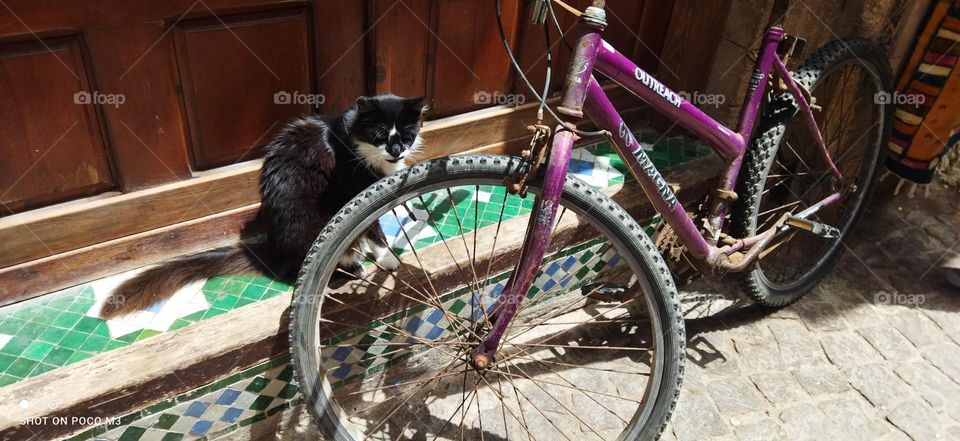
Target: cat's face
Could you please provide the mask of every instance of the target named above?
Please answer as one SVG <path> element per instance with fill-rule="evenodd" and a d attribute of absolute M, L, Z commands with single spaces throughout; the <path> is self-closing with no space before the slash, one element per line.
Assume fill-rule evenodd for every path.
<path fill-rule="evenodd" d="M 381 95 L 372 97 L 360 97 L 357 101 L 357 117 L 353 130 L 353 137 L 358 146 L 360 156 L 371 166 L 387 174 L 404 167 L 409 157 L 415 153 L 421 143 L 419 132 L 423 113 L 426 106 L 426 97 L 404 98 L 393 95 Z"/>

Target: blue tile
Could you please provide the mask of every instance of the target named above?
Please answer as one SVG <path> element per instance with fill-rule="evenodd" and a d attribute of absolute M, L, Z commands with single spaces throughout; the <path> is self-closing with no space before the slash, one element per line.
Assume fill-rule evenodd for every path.
<path fill-rule="evenodd" d="M 401 233 L 401 225 L 396 218 L 391 214 L 381 217 L 380 220 L 381 228 L 386 236 L 399 236 Z M 400 217 L 401 221 L 404 219 Z"/>
<path fill-rule="evenodd" d="M 190 417 L 197 418 L 201 417 L 206 410 L 209 406 L 209 403 L 205 403 L 198 401 L 194 401 L 187 409 L 183 414 Z"/>
<path fill-rule="evenodd" d="M 224 413 L 220 420 L 228 423 L 232 423 L 236 421 L 244 411 L 243 409 L 233 407 L 229 407 Z"/>
<path fill-rule="evenodd" d="M 445 330 L 445 328 L 437 326 L 436 326 L 427 333 L 426 338 L 432 340 L 439 338 L 443 333 Z"/>
<path fill-rule="evenodd" d="M 412 317 L 406 326 L 405 325 L 405 330 L 411 333 L 415 333 L 420 327 L 423 322 L 419 317 Z"/>
<path fill-rule="evenodd" d="M 147 308 L 146 309 L 147 312 L 159 313 L 168 301 L 164 299 L 157 302 L 151 305 Z"/>
<path fill-rule="evenodd" d="M 502 283 L 498 283 L 497 285 L 492 288 L 489 295 L 494 298 L 495 298 L 499 297 L 502 293 L 504 291 L 505 287 Z"/>
<path fill-rule="evenodd" d="M 332 358 L 338 361 L 344 361 L 347 357 L 352 351 L 350 347 L 342 346 L 335 350 L 331 357 Z"/>
<path fill-rule="evenodd" d="M 577 261 L 577 259 L 573 256 L 568 256 L 568 257 L 564 263 L 562 264 L 562 268 L 566 271 L 570 269 Z"/>
<path fill-rule="evenodd" d="M 571 159 L 569 166 L 569 172 L 576 174 L 590 175 L 594 167 L 593 162 L 584 161 L 576 159 Z"/>
<path fill-rule="evenodd" d="M 208 420 L 201 420 L 196 422 L 192 428 L 191 428 L 189 434 L 197 436 L 203 436 L 209 431 L 213 424 L 213 422 Z"/>
<path fill-rule="evenodd" d="M 557 284 L 556 283 L 552 278 L 545 283 L 544 284 L 541 289 L 543 291 L 548 291 Z"/>
<path fill-rule="evenodd" d="M 427 321 L 433 324 L 437 324 L 444 316 L 444 312 L 440 309 L 436 309 L 427 317 Z"/>
<path fill-rule="evenodd" d="M 333 375 L 338 378 L 344 378 L 349 374 L 352 369 L 352 366 L 348 364 L 342 364 L 338 369 L 333 372 Z"/>
<path fill-rule="evenodd" d="M 560 270 L 560 265 L 556 262 L 552 262 L 547 268 L 544 272 L 549 275 L 552 276 L 559 268 Z"/>
<path fill-rule="evenodd" d="M 216 401 L 216 404 L 221 405 L 229 405 L 233 403 L 240 394 L 240 391 L 228 388 L 222 392 Z"/>

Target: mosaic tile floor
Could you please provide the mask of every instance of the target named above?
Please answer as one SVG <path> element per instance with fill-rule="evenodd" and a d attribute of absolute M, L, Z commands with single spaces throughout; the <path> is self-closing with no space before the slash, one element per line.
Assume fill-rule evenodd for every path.
<path fill-rule="evenodd" d="M 216 277 L 184 287 L 172 298 L 120 319 L 102 320 L 98 313 L 115 286 L 139 273 L 134 271 L 68 289 L 25 302 L 0 308 L 0 387 L 5 386 L 162 333 L 181 328 L 252 303 L 269 299 L 291 289 L 289 285 L 263 277 L 234 276 Z M 269 389 L 268 393 L 252 392 L 245 388 L 265 371 L 259 366 L 210 386 L 208 395 L 196 398 L 197 390 L 123 418 L 132 424 L 112 429 L 102 436 L 106 439 L 149 440 L 191 439 L 238 427 L 243 423 L 289 403 L 295 396 Z M 472 225 L 482 227 L 497 220 L 492 213 L 499 213 L 503 194 L 481 188 L 477 193 L 410 204 L 414 216 L 418 210 L 439 211 L 440 204 L 456 204 L 458 214 L 438 217 L 433 222 L 419 225 L 412 238 L 418 248 L 455 235 Z M 630 180 L 623 163 L 606 142 L 576 149 L 571 160 L 571 172 L 588 183 L 600 187 L 616 186 Z M 658 167 L 662 169 L 711 153 L 708 147 L 680 138 L 659 140 L 653 133 L 639 133 L 638 137 Z M 548 267 L 536 285 L 548 291 L 553 286 L 571 283 L 569 269 L 578 262 L 579 256 L 566 255 L 567 259 Z M 407 243 L 399 235 L 411 233 L 409 213 L 397 213 L 395 225 L 383 220 L 384 229 L 396 244 Z M 533 199 L 507 198 L 505 215 L 514 216 L 529 211 Z M 234 399 L 239 405 L 216 403 L 227 389 L 244 391 Z M 458 208 L 461 201 L 469 203 L 479 201 L 489 204 L 475 214 Z M 261 408 L 270 396 L 286 404 L 270 403 Z M 271 369 L 279 369 L 286 362 L 274 360 Z M 487 294 L 495 297 L 497 284 L 493 284 Z M 92 431 L 79 439 L 88 439 L 95 435 Z M 187 427 L 185 418 L 193 418 L 193 424 Z M 348 357 L 341 353 L 330 357 Z M 274 379 L 284 376 L 278 372 Z"/>

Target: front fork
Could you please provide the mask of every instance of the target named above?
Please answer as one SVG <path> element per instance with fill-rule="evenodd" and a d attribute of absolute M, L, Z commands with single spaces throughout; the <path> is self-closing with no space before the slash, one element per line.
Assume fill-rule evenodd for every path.
<path fill-rule="evenodd" d="M 494 323 L 493 327 L 474 351 L 472 361 L 476 368 L 485 369 L 494 361 L 494 357 L 507 330 L 531 286 L 549 246 L 568 169 L 571 153 L 576 135 L 568 130 L 558 128 L 550 152 L 542 191 L 535 199 L 534 205 L 528 225 L 519 263 L 509 280 L 503 292 L 499 297 L 493 311 Z"/>
<path fill-rule="evenodd" d="M 495 361 L 495 355 L 509 326 L 531 286 L 547 251 L 567 173 L 571 153 L 576 135 L 562 126 L 556 130 L 550 152 L 542 194 L 536 197 L 519 263 L 494 307 L 494 326 L 474 351 L 471 362 L 477 369 L 485 369 Z M 583 115 L 582 111 L 598 52 L 602 44 L 601 33 L 606 25 L 602 1 L 594 1 L 594 7 L 589 8 L 581 19 L 581 33 L 568 69 L 561 106 L 557 110 L 568 116 L 579 117 Z"/>

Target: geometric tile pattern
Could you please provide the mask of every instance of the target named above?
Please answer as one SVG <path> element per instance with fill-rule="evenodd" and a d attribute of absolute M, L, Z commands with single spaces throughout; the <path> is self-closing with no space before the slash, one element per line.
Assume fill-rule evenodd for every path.
<path fill-rule="evenodd" d="M 418 339 L 436 340 L 448 337 L 451 331 L 450 316 L 472 321 L 492 312 L 497 299 L 502 293 L 510 271 L 506 271 L 488 279 L 479 293 L 474 293 L 468 287 L 442 295 L 439 302 L 443 309 L 422 304 L 394 313 L 371 322 L 370 326 L 358 332 L 352 329 L 350 335 L 338 335 L 321 343 L 327 346 L 321 351 L 322 371 L 330 371 L 334 379 L 334 388 L 358 378 L 365 372 L 376 372 L 386 367 L 400 355 L 407 352 L 397 350 L 398 345 L 416 343 Z M 612 268 L 620 262 L 620 256 L 603 240 L 595 240 L 559 252 L 547 258 L 527 295 L 527 302 L 540 302 L 575 289 L 590 281 L 594 281 L 603 270 Z"/>
<path fill-rule="evenodd" d="M 173 441 L 206 438 L 215 438 L 261 420 L 298 403 L 297 390 L 288 355 L 264 363 L 185 394 L 153 405 L 120 418 L 119 423 L 89 428 L 68 438 L 70 440 Z"/>
<path fill-rule="evenodd" d="M 278 295 L 291 289 L 289 285 L 265 277 L 235 276 L 216 277 L 184 288 L 171 299 L 119 320 L 106 321 L 98 317 L 98 311 L 114 287 L 122 280 L 132 276 L 132 271 L 0 308 L 0 387 L 157 335 Z M 405 251 L 406 239 L 401 237 L 405 231 L 418 248 L 498 221 L 502 206 L 504 220 L 528 212 L 532 206 L 532 196 L 525 199 L 510 195 L 505 198 L 501 188 L 468 188 L 432 199 L 410 203 L 408 209 L 382 217 L 381 222 L 399 252 Z M 607 142 L 576 149 L 572 154 L 571 173 L 598 187 L 619 185 L 631 179 L 623 163 Z M 640 132 L 637 136 L 656 166 L 662 169 L 711 153 L 709 148 L 684 138 L 660 139 L 653 133 Z M 479 208 L 473 211 L 461 207 L 472 203 Z"/>

